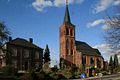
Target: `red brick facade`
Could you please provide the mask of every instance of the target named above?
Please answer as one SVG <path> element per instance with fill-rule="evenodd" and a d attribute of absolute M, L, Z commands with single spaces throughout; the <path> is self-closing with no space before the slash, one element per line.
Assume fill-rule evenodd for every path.
<path fill-rule="evenodd" d="M 74 31 L 75 31 L 73 26 L 68 24 L 65 24 L 61 26 L 60 29 L 60 54 L 61 52 L 60 57 L 64 59 L 65 59 L 69 62 L 74 64 L 75 62 L 75 58 L 74 60 L 75 56 L 74 58 L 75 54 L 75 49 L 74 44 L 75 46 L 75 36 Z"/>
<path fill-rule="evenodd" d="M 64 22 L 62 26 L 60 28 L 60 32 L 59 30 L 60 34 L 60 65 L 62 66 L 63 61 L 62 63 L 63 59 L 65 61 L 63 62 L 67 65 L 66 66 L 76 65 L 74 66 L 81 68 L 79 67 L 84 66 L 86 69 L 87 71 L 87 68 L 92 68 L 90 67 L 98 68 L 96 67 L 103 68 L 103 58 L 97 49 L 94 49 L 87 44 L 83 42 L 80 42 L 80 48 L 76 45 L 75 34 L 75 26 L 71 23 L 69 13 L 68 6 L 66 6 L 65 16 L 64 18 Z M 83 64 L 83 56 L 86 59 L 84 59 L 85 61 Z M 85 47 L 84 46 L 85 45 L 87 45 L 87 48 Z M 83 47 L 82 46 L 83 44 Z M 88 72 L 89 74 L 89 71 Z"/>

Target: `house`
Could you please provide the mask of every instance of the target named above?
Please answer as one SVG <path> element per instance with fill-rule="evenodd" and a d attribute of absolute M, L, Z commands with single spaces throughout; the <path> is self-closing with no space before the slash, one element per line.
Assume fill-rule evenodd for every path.
<path fill-rule="evenodd" d="M 34 67 L 36 68 L 40 68 L 38 69 L 42 68 L 43 58 L 42 60 L 43 56 L 43 49 L 39 47 L 34 44 L 33 45 L 33 40 L 31 37 L 28 42 L 27 40 L 21 38 L 17 38 L 13 40 L 11 39 L 13 38 L 9 37 L 9 42 L 7 42 L 1 47 L 0 60 L 0 67 L 5 67 L 7 65 L 11 65 L 19 71 L 27 71 Z"/>
<path fill-rule="evenodd" d="M 95 74 L 95 69 L 99 68 L 102 69 L 103 69 L 103 63 L 104 59 L 98 49 L 95 49 L 90 46 L 85 42 L 80 41 L 76 41 L 75 34 L 75 25 L 72 24 L 70 17 L 68 5 L 67 3 L 66 7 L 64 19 L 62 26 L 61 24 L 59 31 L 60 29 L 59 33 L 60 31 L 60 66 L 61 68 L 65 67 L 63 68 L 70 66 L 72 67 L 73 65 L 79 68 L 80 68 L 84 67 L 85 71 L 87 74 L 87 76 L 94 76 Z"/>

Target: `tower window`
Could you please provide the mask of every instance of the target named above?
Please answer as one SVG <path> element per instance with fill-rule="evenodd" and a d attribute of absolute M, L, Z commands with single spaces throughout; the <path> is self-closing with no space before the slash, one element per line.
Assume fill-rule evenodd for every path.
<path fill-rule="evenodd" d="M 66 47 L 68 50 L 69 44 L 69 42 L 67 38 L 66 43 Z"/>
<path fill-rule="evenodd" d="M 73 50 L 71 48 L 71 55 L 73 55 Z"/>
<path fill-rule="evenodd" d="M 70 36 L 73 36 L 73 30 L 71 28 L 70 32 Z"/>
<path fill-rule="evenodd" d="M 66 49 L 66 53 L 68 56 L 69 52 L 69 49 Z"/>
<path fill-rule="evenodd" d="M 74 45 L 74 43 L 72 39 L 71 41 L 71 49 L 73 49 Z"/>
<path fill-rule="evenodd" d="M 66 35 L 69 35 L 69 29 L 67 27 L 66 31 Z"/>

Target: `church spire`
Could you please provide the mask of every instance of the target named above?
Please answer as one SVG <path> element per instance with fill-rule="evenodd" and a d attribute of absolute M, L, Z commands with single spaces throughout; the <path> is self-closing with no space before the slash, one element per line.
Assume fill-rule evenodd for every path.
<path fill-rule="evenodd" d="M 71 23 L 69 12 L 68 5 L 68 0 L 66 0 L 66 7 L 64 19 L 64 23 Z"/>

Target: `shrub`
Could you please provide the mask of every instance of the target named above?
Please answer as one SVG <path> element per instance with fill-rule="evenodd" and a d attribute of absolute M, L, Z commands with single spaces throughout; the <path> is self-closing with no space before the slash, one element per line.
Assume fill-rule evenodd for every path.
<path fill-rule="evenodd" d="M 13 67 L 9 65 L 8 65 L 2 69 L 3 75 L 7 76 L 14 75 L 17 73 L 17 70 Z"/>

